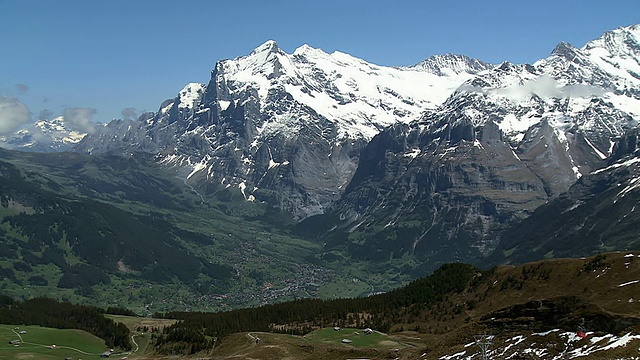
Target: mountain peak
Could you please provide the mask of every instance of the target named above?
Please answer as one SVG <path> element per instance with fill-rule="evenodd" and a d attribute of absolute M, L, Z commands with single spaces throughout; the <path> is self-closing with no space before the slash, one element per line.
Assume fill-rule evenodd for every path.
<path fill-rule="evenodd" d="M 205 84 L 197 83 L 188 83 L 179 93 L 179 98 L 180 102 L 179 107 L 182 108 L 192 108 L 196 102 L 200 100 L 206 88 Z"/>
<path fill-rule="evenodd" d="M 252 83 L 258 85 L 257 88 L 262 88 L 261 96 L 266 94 L 268 80 L 278 77 L 283 74 L 283 66 L 281 61 L 287 57 L 286 53 L 280 49 L 275 41 L 270 40 L 255 48 L 249 55 L 239 57 L 233 60 L 224 60 L 217 63 L 216 67 L 216 71 L 227 74 L 234 74 L 237 80 L 244 83 Z M 266 78 L 267 83 L 263 83 Z"/>
<path fill-rule="evenodd" d="M 563 57 L 567 57 L 567 55 L 572 54 L 575 52 L 576 48 L 569 43 L 564 41 L 561 41 L 561 42 L 557 44 L 553 51 L 551 53 L 552 57 L 553 55 Z"/>
<path fill-rule="evenodd" d="M 484 70 L 490 69 L 494 65 L 480 61 L 480 60 L 463 55 L 448 53 L 441 55 L 433 55 L 415 65 L 408 67 L 409 69 L 418 70 L 429 72 L 439 76 L 444 76 L 465 73 L 474 74 Z"/>
<path fill-rule="evenodd" d="M 326 53 L 321 49 L 312 47 L 307 44 L 303 44 L 303 45 L 299 47 L 294 51 L 293 55 L 304 56 L 310 55 L 321 56 L 325 56 L 329 55 Z"/>
<path fill-rule="evenodd" d="M 294 51 L 294 54 L 299 53 L 303 53 L 316 50 L 316 49 L 307 44 L 303 44 Z"/>
<path fill-rule="evenodd" d="M 269 40 L 264 43 L 253 50 L 249 55 L 250 56 L 264 53 L 268 54 L 275 53 L 281 53 L 282 51 L 274 40 Z"/>
<path fill-rule="evenodd" d="M 631 26 L 618 28 L 614 30 L 607 31 L 597 39 L 589 42 L 582 49 L 588 52 L 599 51 L 596 49 L 602 49 L 609 53 L 608 55 L 620 56 L 629 54 L 637 56 L 640 54 L 640 24 Z"/>

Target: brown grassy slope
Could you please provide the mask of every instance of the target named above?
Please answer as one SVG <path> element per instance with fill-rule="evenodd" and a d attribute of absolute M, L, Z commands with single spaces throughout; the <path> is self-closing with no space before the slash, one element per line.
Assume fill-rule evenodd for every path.
<path fill-rule="evenodd" d="M 640 283 L 629 283 L 640 280 L 640 251 L 620 253 L 611 253 L 583 259 L 552 259 L 515 266 L 503 266 L 483 275 L 482 280 L 472 284 L 463 293 L 450 295 L 442 303 L 415 316 L 407 315 L 405 323 L 395 325 L 392 330 L 405 330 L 397 335 L 421 339 L 425 350 L 433 354 L 451 354 L 453 350 L 463 349 L 462 345 L 472 342 L 474 334 L 490 333 L 498 335 L 500 340 L 522 333 L 528 333 L 558 328 L 567 331 L 576 331 L 581 324 L 589 331 L 604 333 L 621 332 L 630 328 L 640 333 Z M 560 312 L 549 317 L 549 308 Z M 527 303 L 533 310 L 528 312 Z M 624 256 L 633 253 L 633 258 Z"/>
<path fill-rule="evenodd" d="M 320 343 L 298 336 L 262 333 L 252 335 L 261 337 L 261 342 L 257 344 L 246 333 L 229 336 L 215 350 L 204 356 L 214 359 L 352 359 L 357 358 L 398 359 L 419 359 L 425 352 L 431 358 L 464 350 L 474 353 L 478 348 L 463 346 L 472 342 L 474 334 L 487 333 L 496 334 L 496 345 L 514 336 L 558 328 L 564 331 L 576 331 L 580 324 L 586 325 L 586 330 L 602 334 L 611 333 L 607 324 L 618 324 L 616 332 L 633 331 L 640 334 L 640 282 L 632 283 L 640 279 L 640 252 L 611 253 L 583 259 L 552 259 L 515 266 L 505 266 L 480 274 L 463 292 L 445 297 L 442 302 L 430 308 L 415 310 L 419 308 L 397 309 L 404 319 L 391 328 L 392 339 L 407 345 L 396 353 L 393 349 L 354 348 L 348 345 Z M 554 333 L 542 338 L 550 346 L 549 353 L 561 353 L 565 348 L 564 340 Z M 591 355 L 590 359 L 630 356 L 631 349 L 615 349 L 610 352 Z M 526 348 L 531 343 L 523 342 L 522 347 Z M 633 258 L 624 256 L 633 253 Z"/>

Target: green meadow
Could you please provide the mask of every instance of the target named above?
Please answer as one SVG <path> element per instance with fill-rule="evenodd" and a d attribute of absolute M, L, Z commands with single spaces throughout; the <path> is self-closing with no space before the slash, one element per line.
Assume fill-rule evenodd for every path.
<path fill-rule="evenodd" d="M 0 324 L 0 359 L 10 360 L 13 359 L 36 359 L 41 360 L 55 359 L 59 360 L 68 358 L 77 359 L 99 359 L 101 353 L 107 350 L 103 340 L 83 331 L 78 330 L 60 329 L 55 329 L 36 326 L 21 326 Z M 19 334 L 23 341 L 17 346 L 10 344 L 10 341 L 20 339 L 16 333 L 26 330 L 26 334 Z M 50 347 L 55 344 L 55 349 Z"/>
<path fill-rule="evenodd" d="M 365 334 L 363 329 L 345 328 L 336 331 L 334 328 L 322 328 L 306 335 L 305 338 L 315 342 L 337 344 L 341 344 L 343 339 L 347 339 L 353 342 L 344 346 L 383 348 L 400 348 L 405 346 L 384 334 L 376 331 L 370 334 Z"/>

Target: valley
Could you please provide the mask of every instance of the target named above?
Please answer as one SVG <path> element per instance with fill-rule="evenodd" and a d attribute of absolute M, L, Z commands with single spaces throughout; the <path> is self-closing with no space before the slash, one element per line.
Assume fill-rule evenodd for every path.
<path fill-rule="evenodd" d="M 5 195 L 21 199 L 25 206 L 7 202 L 6 217 L 1 226 L 4 242 L 7 275 L 0 284 L 4 293 L 24 299 L 45 295 L 59 299 L 105 306 L 124 306 L 143 314 L 176 310 L 226 310 L 240 306 L 254 306 L 299 298 L 317 297 L 324 298 L 354 297 L 397 287 L 404 279 L 387 280 L 381 271 L 367 271 L 368 263 L 352 268 L 346 259 L 323 262 L 315 258 L 322 253 L 322 245 L 291 235 L 278 225 L 289 221 L 285 214 L 263 205 L 246 203 L 224 189 L 195 192 L 176 177 L 172 171 L 158 166 L 152 161 L 72 155 L 59 162 L 61 154 L 36 155 L 4 151 L 5 175 L 11 170 L 16 177 L 5 177 Z M 88 283 L 79 280 L 67 287 L 58 285 L 63 277 L 82 265 L 89 266 L 104 278 L 100 282 Z M 43 231 L 32 233 L 8 219 L 24 212 L 31 213 L 29 217 Z M 101 229 L 59 230 L 79 223 L 80 219 L 102 219 Z M 104 239 L 104 232 L 116 234 L 119 248 L 106 248 L 93 242 L 96 235 Z M 68 215 L 45 216 L 46 210 L 37 206 L 53 208 L 64 207 Z M 178 254 L 153 245 L 160 239 L 171 247 L 180 249 Z M 55 237 L 53 241 L 32 243 L 45 234 Z M 170 238 L 152 229 L 159 227 L 171 233 Z M 149 259 L 164 262 L 155 268 Z M 135 249 L 135 256 L 127 255 L 127 248 Z M 210 269 L 196 276 L 192 275 L 199 269 Z M 94 258 L 95 248 L 104 256 Z"/>

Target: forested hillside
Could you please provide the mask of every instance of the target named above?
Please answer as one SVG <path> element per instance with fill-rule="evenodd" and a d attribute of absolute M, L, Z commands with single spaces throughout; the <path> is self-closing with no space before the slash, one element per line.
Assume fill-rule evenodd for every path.
<path fill-rule="evenodd" d="M 333 300 L 304 299 L 278 304 L 218 313 L 178 313 L 156 314 L 160 316 L 184 320 L 164 330 L 156 340 L 156 347 L 160 352 L 169 353 L 176 351 L 187 353 L 194 353 L 213 346 L 212 338 L 222 339 L 230 334 L 245 331 L 271 331 L 287 333 L 303 334 L 315 329 L 327 326 L 364 327 L 372 327 L 384 332 L 388 331 L 396 324 L 400 322 L 409 307 L 415 311 L 422 311 L 439 303 L 448 294 L 462 291 L 476 275 L 481 275 L 478 269 L 466 264 L 445 264 L 430 276 L 415 281 L 400 289 L 371 297 Z"/>
<path fill-rule="evenodd" d="M 540 353 L 535 337 L 556 332 L 567 335 L 549 336 L 544 339 L 554 346 L 549 359 L 560 359 L 568 349 L 569 343 L 599 344 L 602 339 L 620 337 L 628 333 L 631 340 L 640 336 L 640 314 L 636 303 L 638 280 L 640 276 L 640 252 L 602 254 L 586 259 L 554 259 L 514 266 L 503 266 L 483 271 L 466 264 L 446 264 L 429 276 L 415 281 L 401 289 L 372 297 L 328 301 L 305 299 L 257 308 L 218 313 L 169 313 L 164 316 L 183 320 L 154 336 L 157 351 L 161 353 L 204 354 L 233 353 L 229 347 L 238 346 L 237 351 L 252 337 L 247 335 L 244 343 L 232 333 L 274 333 L 302 335 L 327 327 L 350 328 L 357 332 L 367 327 L 389 335 L 407 346 L 404 359 L 417 359 L 423 352 L 442 356 L 468 350 L 476 334 L 492 334 L 495 338 L 495 353 L 507 356 L 520 353 L 528 348 Z M 322 359 L 328 348 L 340 349 L 341 344 L 319 344 L 309 340 L 301 342 L 295 337 L 277 337 L 277 346 L 289 352 L 301 351 L 306 359 Z M 389 356 L 384 350 L 352 349 L 351 357 L 363 354 L 380 357 Z M 623 345 L 604 347 L 607 343 L 589 348 L 612 358 L 626 351 L 605 352 Z M 584 341 L 563 339 L 579 331 L 585 332 L 590 338 Z M 247 358 L 269 359 L 260 355 L 260 344 L 252 351 L 247 350 Z M 508 339 L 527 338 L 517 346 L 509 346 Z"/>

